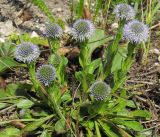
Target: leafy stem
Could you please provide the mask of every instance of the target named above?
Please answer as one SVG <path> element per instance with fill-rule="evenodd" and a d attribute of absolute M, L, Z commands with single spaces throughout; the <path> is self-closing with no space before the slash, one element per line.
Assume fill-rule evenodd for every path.
<path fill-rule="evenodd" d="M 56 52 L 59 48 L 60 47 L 60 43 L 59 39 L 49 38 L 47 38 L 49 47 L 50 49 L 50 53 L 53 54 L 51 53 L 56 53 Z"/>
<path fill-rule="evenodd" d="M 113 63 L 112 65 L 115 56 L 118 50 L 118 46 L 119 42 L 122 38 L 122 32 L 124 24 L 124 20 L 122 20 L 121 22 L 120 20 L 120 25 L 118 31 L 118 32 L 115 37 L 115 39 L 112 44 L 108 47 L 107 59 L 107 63 L 105 63 L 104 68 L 104 74 L 102 76 L 103 81 L 111 72 L 111 67 L 112 69 Z"/>
<path fill-rule="evenodd" d="M 112 92 L 115 92 L 123 83 L 126 79 L 126 75 L 129 69 L 130 68 L 133 61 L 134 55 L 134 51 L 136 47 L 136 44 L 134 43 L 129 42 L 128 47 L 128 51 L 127 56 L 122 65 L 122 66 L 121 70 L 117 70 L 119 71 L 115 73 L 118 73 L 116 74 L 118 77 L 118 78 L 115 83 L 114 88 L 113 87 Z"/>
<path fill-rule="evenodd" d="M 71 127 L 68 123 L 64 116 L 59 108 L 59 106 L 58 106 L 54 97 L 54 96 L 47 95 L 49 94 L 45 91 L 49 100 L 52 105 L 53 110 L 55 110 L 57 114 L 61 119 L 65 121 L 67 125 L 70 129 L 71 133 L 75 136 L 75 135 Z M 53 91 L 49 91 L 53 89 L 50 87 L 49 86 L 48 91 L 49 93 Z"/>

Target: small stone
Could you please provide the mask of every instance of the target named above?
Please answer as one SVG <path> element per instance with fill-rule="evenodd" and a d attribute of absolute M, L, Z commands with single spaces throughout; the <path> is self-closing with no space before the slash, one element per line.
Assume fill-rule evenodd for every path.
<path fill-rule="evenodd" d="M 159 55 L 158 60 L 160 63 L 160 57 Z"/>
<path fill-rule="evenodd" d="M 64 33 L 70 33 L 71 30 L 70 27 L 69 27 L 65 25 Z"/>
<path fill-rule="evenodd" d="M 153 53 L 157 55 L 160 55 L 160 51 L 157 49 L 153 49 Z"/>
<path fill-rule="evenodd" d="M 118 23 L 113 23 L 111 26 L 112 29 L 117 29 L 118 27 Z"/>
<path fill-rule="evenodd" d="M 13 25 L 12 21 L 10 20 L 8 20 L 8 21 L 4 23 L 5 22 L 0 22 L 0 32 L 1 36 L 5 36 L 4 37 L 11 35 L 14 31 L 15 33 L 16 29 Z"/>
<path fill-rule="evenodd" d="M 157 61 L 156 63 L 155 61 L 154 66 L 159 67 L 160 65 Z"/>
<path fill-rule="evenodd" d="M 0 42 L 3 43 L 5 42 L 5 39 L 4 38 L 0 38 Z"/>
<path fill-rule="evenodd" d="M 57 8 L 57 12 L 62 12 L 62 9 L 61 8 Z"/>
<path fill-rule="evenodd" d="M 39 37 L 39 36 L 34 30 L 31 35 L 31 38 L 35 37 Z"/>

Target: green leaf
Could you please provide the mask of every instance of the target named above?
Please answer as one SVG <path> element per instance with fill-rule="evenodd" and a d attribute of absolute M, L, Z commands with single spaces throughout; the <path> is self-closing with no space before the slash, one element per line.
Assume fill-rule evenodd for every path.
<path fill-rule="evenodd" d="M 134 110 L 136 111 L 132 111 L 130 114 L 135 117 L 142 117 L 147 118 L 151 118 L 151 113 L 149 111 L 145 110 Z"/>
<path fill-rule="evenodd" d="M 94 22 L 96 18 L 99 13 L 99 11 L 100 11 L 102 6 L 103 0 L 97 0 L 96 3 L 96 8 L 94 16 Z"/>
<path fill-rule="evenodd" d="M 106 135 L 109 137 L 123 137 L 116 131 L 118 130 L 114 128 L 113 125 L 110 124 L 106 122 L 104 124 L 102 121 L 98 120 L 98 122 Z"/>
<path fill-rule="evenodd" d="M 84 0 L 79 0 L 79 4 L 77 6 L 77 14 L 78 18 L 82 18 L 83 12 Z"/>
<path fill-rule="evenodd" d="M 101 137 L 101 135 L 98 124 L 95 120 L 95 124 L 96 132 L 97 137 Z"/>
<path fill-rule="evenodd" d="M 65 92 L 63 96 L 61 98 L 62 102 L 69 101 L 73 100 L 72 99 L 71 95 L 67 92 Z"/>
<path fill-rule="evenodd" d="M 64 133 L 66 131 L 65 122 L 63 119 L 61 119 L 57 121 L 54 127 L 56 132 L 59 133 L 57 134 Z"/>
<path fill-rule="evenodd" d="M 61 84 L 64 84 L 66 82 L 65 79 L 66 75 L 65 74 L 66 65 L 68 64 L 68 59 L 66 57 L 62 57 L 61 60 L 61 61 L 57 68 L 56 69 L 57 76 Z"/>
<path fill-rule="evenodd" d="M 23 41 L 27 41 L 37 45 L 41 45 L 48 46 L 48 42 L 47 39 L 42 38 L 44 37 L 31 37 L 30 34 L 26 33 L 25 33 L 22 35 L 18 35 L 14 33 L 10 36 L 10 38 L 12 41 L 16 41 L 16 44 L 20 44 L 19 39 L 21 39 Z"/>
<path fill-rule="evenodd" d="M 12 59 L 14 58 L 8 57 L 0 57 L 0 73 L 1 73 L 7 69 L 12 69 L 13 67 L 17 67 L 22 66 L 20 67 L 25 67 L 25 65 L 23 64 L 21 64 L 17 62 L 14 60 Z"/>
<path fill-rule="evenodd" d="M 76 72 L 75 75 L 77 80 L 82 81 L 83 81 L 83 76 L 84 78 L 82 71 L 78 71 L 80 72 Z"/>
<path fill-rule="evenodd" d="M 27 99 L 22 99 L 24 100 L 20 100 L 17 104 L 17 107 L 19 108 L 28 109 L 26 108 L 30 108 L 35 104 L 33 102 Z"/>
<path fill-rule="evenodd" d="M 108 37 L 106 38 L 104 31 L 100 29 L 96 29 L 94 35 L 90 38 L 88 43 L 87 46 L 89 49 L 89 53 L 87 54 L 91 55 L 95 49 L 102 46 L 107 42 L 112 39 L 112 37 Z"/>
<path fill-rule="evenodd" d="M 41 0 L 32 0 L 32 1 L 35 5 L 39 7 L 39 9 L 41 9 L 50 20 L 55 21 L 55 20 L 52 13 L 45 3 L 45 1 Z"/>
<path fill-rule="evenodd" d="M 0 57 L 9 56 L 9 57 L 13 57 L 15 49 L 15 45 L 10 42 L 6 42 L 4 43 L 0 43 Z"/>
<path fill-rule="evenodd" d="M 93 130 L 94 126 L 94 122 L 90 120 L 86 121 L 82 121 L 81 124 L 83 126 L 90 129 L 91 130 Z"/>
<path fill-rule="evenodd" d="M 19 96 L 24 96 L 28 97 L 28 93 L 27 95 L 26 91 L 31 90 L 32 85 L 28 84 L 24 84 L 16 83 L 18 84 L 11 83 L 13 84 L 8 84 L 6 90 L 6 92 L 8 96 L 16 96 L 14 95 Z"/>
<path fill-rule="evenodd" d="M 134 102 L 135 101 L 129 100 L 127 102 L 127 106 L 132 108 L 136 108 L 136 106 Z"/>
<path fill-rule="evenodd" d="M 50 115 L 50 116 L 43 118 L 40 119 L 31 123 L 27 124 L 23 130 L 22 128 L 22 132 L 21 130 L 22 133 L 26 132 L 30 132 L 33 131 L 41 126 L 44 122 L 53 117 L 53 115 Z"/>
<path fill-rule="evenodd" d="M 143 129 L 143 127 L 140 122 L 134 121 L 126 121 L 121 119 L 118 119 L 114 120 L 115 123 L 126 126 L 127 128 L 132 129 L 136 131 L 142 131 Z"/>
<path fill-rule="evenodd" d="M 113 72 L 119 69 L 121 69 L 122 63 L 122 61 L 126 58 L 127 50 L 126 46 L 122 46 L 118 48 L 118 51 L 113 60 L 113 64 L 115 65 L 112 65 L 111 73 L 112 72 Z"/>
<path fill-rule="evenodd" d="M 85 72 L 92 74 L 93 74 L 96 69 L 98 68 L 101 63 L 101 59 L 99 58 L 95 60 L 91 62 L 92 63 L 85 68 Z"/>
<path fill-rule="evenodd" d="M 0 137 L 20 137 L 21 136 L 20 131 L 19 129 L 13 127 L 10 127 L 6 128 L 4 130 L 0 131 Z"/>
<path fill-rule="evenodd" d="M 47 132 L 49 131 L 45 130 L 44 130 L 40 136 L 41 137 L 51 137 L 51 134 Z"/>
<path fill-rule="evenodd" d="M 117 105 L 116 103 L 115 108 L 114 106 L 111 112 L 117 112 L 121 111 L 125 108 L 127 104 L 127 100 L 120 98 L 117 100 Z"/>
<path fill-rule="evenodd" d="M 54 86 L 52 87 L 50 87 L 49 94 L 51 97 L 52 98 L 54 98 L 57 104 L 60 104 L 61 102 L 61 93 L 59 88 L 58 85 L 54 84 Z"/>
<path fill-rule="evenodd" d="M 0 109 L 2 109 L 8 106 L 8 104 L 6 103 L 0 103 Z"/>

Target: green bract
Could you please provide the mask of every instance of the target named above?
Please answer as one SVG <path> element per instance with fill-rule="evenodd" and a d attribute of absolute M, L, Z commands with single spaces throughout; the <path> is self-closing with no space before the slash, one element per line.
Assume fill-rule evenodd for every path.
<path fill-rule="evenodd" d="M 111 90 L 110 86 L 106 84 L 107 83 L 100 81 L 96 81 L 98 82 L 93 83 L 90 88 L 91 93 L 92 97 L 93 95 L 95 99 L 98 100 L 103 100 L 109 95 Z"/>

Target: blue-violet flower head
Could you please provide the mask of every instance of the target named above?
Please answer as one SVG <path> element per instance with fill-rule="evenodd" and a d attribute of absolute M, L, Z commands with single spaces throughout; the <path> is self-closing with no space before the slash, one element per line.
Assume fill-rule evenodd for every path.
<path fill-rule="evenodd" d="M 115 7 L 114 12 L 116 15 L 116 17 L 122 20 L 125 19 L 126 20 L 130 20 L 134 19 L 136 13 L 135 12 L 135 11 L 130 5 L 126 4 L 119 4 Z"/>
<path fill-rule="evenodd" d="M 56 71 L 55 67 L 49 64 L 50 65 L 43 65 L 38 68 L 36 74 L 36 78 L 42 83 L 46 86 L 50 86 L 48 85 L 50 84 L 55 80 L 56 76 Z"/>
<path fill-rule="evenodd" d="M 103 100 L 110 94 L 111 90 L 110 86 L 104 82 L 102 81 L 98 81 L 94 83 L 93 83 L 90 88 L 91 91 L 91 95 L 97 100 Z"/>
<path fill-rule="evenodd" d="M 48 37 L 56 39 L 61 37 L 63 32 L 61 27 L 57 24 L 52 24 L 54 23 L 50 24 L 52 23 L 46 25 L 45 36 Z"/>
<path fill-rule="evenodd" d="M 28 42 L 24 42 L 18 45 L 17 46 L 15 50 L 14 57 L 15 55 L 16 60 L 21 61 L 25 63 L 29 63 L 28 64 L 32 62 L 36 61 L 36 60 L 39 56 L 40 55 L 40 51 L 38 46 L 33 44 L 33 43 Z"/>
<path fill-rule="evenodd" d="M 129 22 L 124 26 L 123 33 L 123 37 L 127 40 L 133 43 L 135 43 L 139 44 L 143 42 L 146 42 L 149 36 L 149 30 L 148 26 L 147 26 L 141 22 L 137 21 L 138 20 L 134 20 Z"/>
<path fill-rule="evenodd" d="M 74 39 L 78 41 L 82 42 L 88 39 L 92 36 L 95 31 L 95 28 L 93 24 L 90 20 L 82 19 L 77 20 L 75 23 L 74 22 L 72 29 L 71 27 L 71 32 Z"/>

